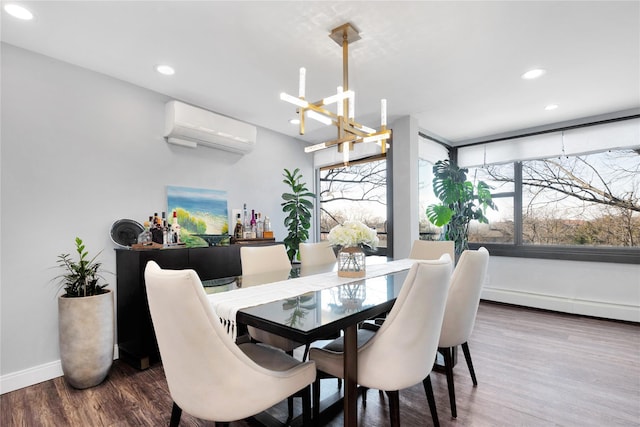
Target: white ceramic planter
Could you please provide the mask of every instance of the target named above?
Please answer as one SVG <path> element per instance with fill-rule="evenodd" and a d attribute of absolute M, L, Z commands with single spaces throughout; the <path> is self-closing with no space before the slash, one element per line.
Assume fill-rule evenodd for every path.
<path fill-rule="evenodd" d="M 69 384 L 75 388 L 82 389 L 92 387 L 101 383 L 106 377 L 113 362 L 114 336 L 114 309 L 113 292 L 109 292 L 95 296 L 75 298 L 58 297 L 59 315 L 59 334 L 60 356 L 64 375 Z"/>

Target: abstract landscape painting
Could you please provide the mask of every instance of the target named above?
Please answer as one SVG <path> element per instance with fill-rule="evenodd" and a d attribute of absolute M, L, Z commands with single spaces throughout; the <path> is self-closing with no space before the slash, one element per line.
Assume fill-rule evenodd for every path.
<path fill-rule="evenodd" d="M 189 246 L 201 245 L 203 241 L 193 236 L 198 234 L 217 235 L 228 234 L 228 220 L 227 197 L 226 191 L 174 186 L 167 186 L 167 215 L 170 223 L 172 219 L 173 211 L 177 212 L 178 222 L 181 227 L 181 238 Z"/>

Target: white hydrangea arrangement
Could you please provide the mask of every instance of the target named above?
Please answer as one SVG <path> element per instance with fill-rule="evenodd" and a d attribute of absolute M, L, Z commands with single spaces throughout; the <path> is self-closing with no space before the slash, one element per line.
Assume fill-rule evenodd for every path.
<path fill-rule="evenodd" d="M 341 225 L 337 225 L 331 229 L 327 239 L 332 245 L 346 247 L 352 247 L 364 245 L 368 246 L 372 248 L 376 248 L 379 242 L 376 231 L 359 221 L 346 221 Z"/>

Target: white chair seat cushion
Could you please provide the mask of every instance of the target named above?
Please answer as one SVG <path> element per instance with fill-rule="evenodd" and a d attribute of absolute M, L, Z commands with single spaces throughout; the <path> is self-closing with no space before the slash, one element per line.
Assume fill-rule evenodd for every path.
<path fill-rule="evenodd" d="M 344 342 L 344 337 L 339 337 L 321 348 L 311 348 L 310 353 L 310 357 L 315 361 L 317 370 L 327 373 L 338 378 L 344 378 L 344 364 L 343 360 Z M 367 329 L 359 329 L 357 336 L 357 346 L 359 348 L 371 339 L 375 334 L 375 332 Z"/>
<path fill-rule="evenodd" d="M 300 361 L 290 356 L 283 351 L 266 345 L 250 343 L 239 344 L 239 346 L 242 352 L 259 365 L 267 369 L 275 371 L 286 371 L 302 364 Z"/>
<path fill-rule="evenodd" d="M 268 344 L 279 349 L 289 352 L 303 345 L 304 344 L 299 343 L 275 334 L 259 329 L 252 327 L 248 327 L 249 335 L 257 341 Z"/>

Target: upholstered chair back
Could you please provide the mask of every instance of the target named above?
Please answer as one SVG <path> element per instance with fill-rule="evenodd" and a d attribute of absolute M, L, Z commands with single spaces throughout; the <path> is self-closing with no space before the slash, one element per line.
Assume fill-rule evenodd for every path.
<path fill-rule="evenodd" d="M 393 307 L 383 324 L 371 339 L 359 349 L 358 364 L 358 383 L 364 387 L 388 390 L 399 390 L 420 383 L 431 372 L 438 345 L 438 339 L 442 323 L 452 267 L 451 261 L 448 255 L 444 255 L 441 260 L 417 261 L 411 268 Z"/>
<path fill-rule="evenodd" d="M 447 253 L 455 264 L 455 245 L 453 241 L 435 241 L 415 240 L 410 253 L 409 258 L 413 259 L 428 260 L 439 259 L 441 255 Z"/>
<path fill-rule="evenodd" d="M 332 245 L 326 241 L 320 241 L 322 242 L 308 243 L 302 243 L 299 245 L 300 261 L 303 266 L 307 267 L 330 264 L 336 262 L 336 256 Z"/>
<path fill-rule="evenodd" d="M 489 260 L 489 252 L 482 246 L 477 250 L 465 250 L 461 255 L 452 275 L 446 309 L 440 339 L 439 347 L 453 347 L 467 342 L 473 329 L 479 304 L 482 287 L 486 279 Z"/>
<path fill-rule="evenodd" d="M 277 271 L 290 270 L 291 266 L 284 244 L 276 245 L 252 246 L 241 247 L 240 251 L 242 270 L 243 276 Z"/>
<path fill-rule="evenodd" d="M 197 274 L 192 270 L 163 270 L 154 261 L 149 261 L 145 270 L 145 278 L 148 303 L 170 393 L 175 403 L 186 412 L 198 418 L 220 421 L 238 420 L 259 413 L 311 383 L 315 377 L 315 367 L 306 363 L 286 372 L 275 372 L 259 365 L 246 355 L 233 341 L 213 311 Z M 296 377 L 295 372 L 303 373 Z"/>

